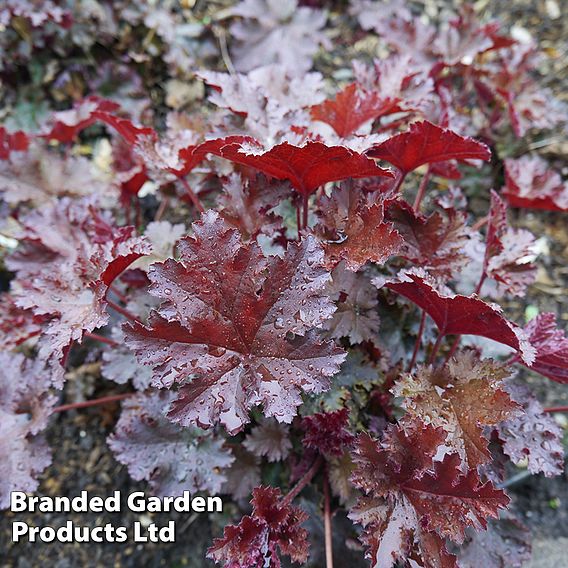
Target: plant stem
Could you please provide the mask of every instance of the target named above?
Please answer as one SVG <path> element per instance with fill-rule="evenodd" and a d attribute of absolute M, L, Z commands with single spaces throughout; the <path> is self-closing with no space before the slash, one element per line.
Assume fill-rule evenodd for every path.
<path fill-rule="evenodd" d="M 284 498 L 283 497 L 282 503 L 284 506 L 292 502 L 292 501 L 312 479 L 318 471 L 323 462 L 321 454 L 314 462 L 307 472 L 303 476 Z"/>
<path fill-rule="evenodd" d="M 141 320 L 139 319 L 127 310 L 114 302 L 106 298 L 106 301 L 109 307 L 110 307 L 128 319 L 135 322 L 142 324 Z"/>
<path fill-rule="evenodd" d="M 333 568 L 333 558 L 332 535 L 332 521 L 331 517 L 330 494 L 329 482 L 327 468 L 326 469 L 324 479 L 324 522 L 325 544 L 326 568 Z"/>
<path fill-rule="evenodd" d="M 479 295 L 482 287 L 487 277 L 485 270 L 486 269 L 484 269 L 481 276 L 477 286 L 474 292 L 474 294 Z"/>
<path fill-rule="evenodd" d="M 136 229 L 139 230 L 142 224 L 142 214 L 140 202 L 140 199 L 136 196 L 135 198 L 134 196 L 135 204 L 135 219 Z"/>
<path fill-rule="evenodd" d="M 416 362 L 418 352 L 420 348 L 422 342 L 422 338 L 425 326 L 426 313 L 423 309 L 422 312 L 419 328 L 417 335 L 415 344 L 414 349 L 410 363 L 408 367 L 408 372 L 411 372 Z"/>
<path fill-rule="evenodd" d="M 302 229 L 307 229 L 308 225 L 308 205 L 309 207 L 308 199 L 308 195 L 304 193 L 303 198 L 303 220 L 302 225 L 303 225 Z"/>
<path fill-rule="evenodd" d="M 447 364 L 451 357 L 453 356 L 459 345 L 461 340 L 462 335 L 457 335 L 444 361 L 444 364 Z"/>
<path fill-rule="evenodd" d="M 444 365 L 451 359 L 453 354 L 456 352 L 458 347 L 459 347 L 461 339 L 461 335 L 457 335 L 444 360 Z"/>
<path fill-rule="evenodd" d="M 119 401 L 129 397 L 135 393 L 123 393 L 123 394 L 108 396 L 90 400 L 82 402 L 72 403 L 52 408 L 52 413 L 64 412 L 70 410 L 90 407 L 104 404 Z"/>
<path fill-rule="evenodd" d="M 434 345 L 428 361 L 428 364 L 432 364 L 434 361 L 440 346 L 444 337 L 443 333 L 439 333 L 439 334 L 436 341 Z"/>
<path fill-rule="evenodd" d="M 429 165 L 421 181 L 414 203 L 413 208 L 414 212 L 417 212 L 420 208 L 421 203 L 425 193 L 430 178 L 431 172 L 431 166 Z"/>
<path fill-rule="evenodd" d="M 549 407 L 542 409 L 547 413 L 564 412 L 568 412 L 568 406 L 559 406 L 557 407 Z"/>
<path fill-rule="evenodd" d="M 473 230 L 478 230 L 482 228 L 485 224 L 487 224 L 489 218 L 490 217 L 486 216 L 477 221 L 472 227 Z"/>
<path fill-rule="evenodd" d="M 190 186 L 186 179 L 181 176 L 179 179 L 184 187 L 193 204 L 200 213 L 203 213 L 205 210 L 198 197 Z"/>
<path fill-rule="evenodd" d="M 84 336 L 85 337 L 98 341 L 102 342 L 114 347 L 117 347 L 119 344 L 115 341 L 111 339 L 95 333 L 86 332 L 85 331 Z"/>
<path fill-rule="evenodd" d="M 126 303 L 127 303 L 128 299 L 126 296 L 119 291 L 112 285 L 110 285 L 109 288 L 112 293 L 117 296 L 117 297 L 121 302 Z"/>
<path fill-rule="evenodd" d="M 301 212 L 300 210 L 301 206 L 299 202 L 297 202 L 296 205 L 296 217 L 298 236 L 298 240 L 300 239 L 301 227 Z"/>
<path fill-rule="evenodd" d="M 154 219 L 154 221 L 159 221 L 162 217 L 169 204 L 169 199 L 168 197 L 164 197 L 160 203 L 160 204 L 156 212 Z"/>
<path fill-rule="evenodd" d="M 395 184 L 392 191 L 393 191 L 393 193 L 399 192 L 398 191 L 402 185 L 406 176 L 406 173 L 399 173 L 398 176 L 395 181 Z"/>

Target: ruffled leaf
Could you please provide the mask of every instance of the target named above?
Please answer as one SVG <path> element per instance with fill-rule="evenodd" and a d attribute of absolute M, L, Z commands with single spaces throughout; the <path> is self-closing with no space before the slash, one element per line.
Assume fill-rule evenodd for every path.
<path fill-rule="evenodd" d="M 305 512 L 283 500 L 279 488 L 261 487 L 254 488 L 251 502 L 253 509 L 251 515 L 243 517 L 238 525 L 225 526 L 223 537 L 215 539 L 212 546 L 208 549 L 207 556 L 216 562 L 235 568 L 255 568 L 268 565 L 281 568 L 280 555 L 289 556 L 293 562 L 304 563 L 308 556 L 308 531 L 299 526 L 309 518 Z"/>
<path fill-rule="evenodd" d="M 505 176 L 506 184 L 503 190 L 503 194 L 510 206 L 519 208 L 536 209 L 555 211 L 568 211 L 568 186 L 557 172 L 553 170 L 547 162 L 538 156 L 531 156 L 527 155 L 517 159 L 505 159 Z"/>
<path fill-rule="evenodd" d="M 330 276 L 321 266 L 323 252 L 311 236 L 289 247 L 284 258 L 266 257 L 255 242 L 244 244 L 237 231 L 231 228 L 213 212 L 207 212 L 201 221 L 193 225 L 195 237 L 186 237 L 178 242 L 180 261 L 169 260 L 152 266 L 149 274 L 152 294 L 165 300 L 159 309 L 150 315 L 148 327 L 137 323 L 126 326 L 127 343 L 133 348 L 141 362 L 153 366 L 155 386 L 169 387 L 175 382 L 182 383 L 168 416 L 177 422 L 208 427 L 220 420 L 230 432 L 237 432 L 249 421 L 248 409 L 262 403 L 265 416 L 275 416 L 280 422 L 290 422 L 300 401 L 300 391 L 319 392 L 329 389 L 329 377 L 337 372 L 345 354 L 329 342 L 319 342 L 313 330 L 333 313 L 334 307 L 323 291 Z"/>
<path fill-rule="evenodd" d="M 527 468 L 532 474 L 543 473 L 547 478 L 562 474 L 564 467 L 564 450 L 562 442 L 562 432 L 551 415 L 546 413 L 536 398 L 525 385 L 514 383 L 508 385 L 507 389 L 513 399 L 522 406 L 523 412 L 499 425 L 497 429 L 498 436 L 503 443 L 503 450 L 513 463 L 518 464 L 527 460 Z"/>
<path fill-rule="evenodd" d="M 167 420 L 165 414 L 172 399 L 172 393 L 162 392 L 151 392 L 144 394 L 138 394 L 126 400 L 123 404 L 123 409 L 115 431 L 109 438 L 108 442 L 118 461 L 126 465 L 131 476 L 136 480 L 148 480 L 154 494 L 161 496 L 179 496 L 186 490 L 191 492 L 204 491 L 211 493 L 218 493 L 226 479 L 222 472 L 234 461 L 230 452 L 223 447 L 224 440 L 213 433 L 194 428 L 183 428 Z"/>
<path fill-rule="evenodd" d="M 473 470 L 491 460 L 487 439 L 484 433 L 484 426 L 492 426 L 516 415 L 519 408 L 510 398 L 507 392 L 502 387 L 502 381 L 509 375 L 507 370 L 491 360 L 479 360 L 474 351 L 460 353 L 443 367 L 435 370 L 431 367 L 420 367 L 414 375 L 408 375 L 396 383 L 392 393 L 403 398 L 402 405 L 408 413 L 402 420 L 420 420 L 433 426 L 443 428 L 447 435 L 445 444 L 459 455 L 465 465 Z"/>

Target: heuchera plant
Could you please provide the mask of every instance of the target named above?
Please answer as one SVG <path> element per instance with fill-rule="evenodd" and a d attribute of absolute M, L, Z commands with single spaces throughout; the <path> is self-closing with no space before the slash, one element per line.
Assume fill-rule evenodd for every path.
<path fill-rule="evenodd" d="M 568 212 L 568 188 L 558 172 L 536 154 L 502 154 L 503 142 L 565 125 L 567 114 L 532 77 L 538 50 L 503 34 L 496 23 L 480 24 L 469 7 L 440 29 L 425 24 L 405 7 L 355 0 L 350 11 L 362 27 L 389 47 L 388 56 L 372 61 L 354 61 L 351 81 L 330 97 L 321 74 L 310 71 L 319 44 L 329 48 L 324 11 L 290 2 L 246 0 L 233 9 L 237 73 L 197 72 L 210 88 L 210 105 L 199 118 L 171 113 L 162 129 L 136 123 L 118 103 L 93 94 L 51 117 L 37 133 L 0 129 L 0 189 L 14 245 L 4 260 L 13 277 L 1 303 L 0 426 L 0 505 L 7 508 L 10 490 L 36 491 L 39 476 L 52 460 L 42 431 L 65 410 L 123 399 L 122 412 L 108 442 L 117 459 L 156 495 L 179 495 L 185 490 L 231 496 L 245 513 L 212 542 L 207 557 L 230 568 L 279 567 L 284 556 L 297 563 L 309 562 L 315 517 L 323 516 L 326 563 L 332 566 L 332 548 L 359 537 L 359 550 L 374 567 L 520 566 L 530 552 L 526 528 L 505 513 L 510 501 L 502 486 L 506 462 L 527 462 L 530 473 L 561 474 L 564 462 L 560 428 L 515 374 L 521 366 L 559 383 L 568 383 L 568 340 L 550 313 L 541 313 L 523 328 L 507 316 L 507 298 L 524 295 L 536 276 L 535 236 L 509 225 L 507 207 Z M 122 385 L 120 393 L 80 404 L 56 405 L 65 394 L 66 377 L 86 351 L 104 379 Z M 97 135 L 112 148 L 104 173 L 73 149 Z M 476 218 L 461 187 L 476 185 L 487 210 Z M 505 355 L 486 357 L 487 345 L 500 344 Z M 59 21 L 53 9 L 45 21 Z"/>

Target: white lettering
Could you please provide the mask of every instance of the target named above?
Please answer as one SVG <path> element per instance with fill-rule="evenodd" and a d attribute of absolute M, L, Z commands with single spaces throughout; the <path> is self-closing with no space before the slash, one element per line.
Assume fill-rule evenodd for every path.
<path fill-rule="evenodd" d="M 27 496 L 25 492 L 19 491 L 11 491 L 10 510 L 13 512 L 19 512 L 26 511 L 27 507 Z"/>
<path fill-rule="evenodd" d="M 205 510 L 206 502 L 204 498 L 202 497 L 194 497 L 192 501 L 192 507 L 195 512 L 204 512 Z"/>
<path fill-rule="evenodd" d="M 134 512 L 144 512 L 146 506 L 144 498 L 144 492 L 133 492 L 128 496 L 127 500 L 127 504 L 129 509 Z"/>
<path fill-rule="evenodd" d="M 142 526 L 140 522 L 135 522 L 133 527 L 134 529 L 134 542 L 147 542 L 149 539 L 141 534 L 142 530 Z"/>
<path fill-rule="evenodd" d="M 213 497 L 209 496 L 207 499 L 207 511 L 210 512 L 223 512 L 223 503 L 221 498 L 217 496 Z"/>
<path fill-rule="evenodd" d="M 108 497 L 105 501 L 105 510 L 108 512 L 120 512 L 121 508 L 120 497 L 120 491 L 116 490 L 112 496 Z"/>
<path fill-rule="evenodd" d="M 29 528 L 26 522 L 17 521 L 12 523 L 12 542 L 19 542 L 20 536 L 24 535 L 28 532 Z"/>

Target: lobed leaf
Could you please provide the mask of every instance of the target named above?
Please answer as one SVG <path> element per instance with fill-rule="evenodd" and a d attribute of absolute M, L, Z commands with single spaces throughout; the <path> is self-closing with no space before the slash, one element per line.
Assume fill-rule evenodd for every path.
<path fill-rule="evenodd" d="M 39 356 L 45 361 L 55 362 L 54 370 L 73 341 L 81 340 L 85 331 L 90 332 L 108 322 L 105 296 L 109 286 L 117 276 L 135 260 L 150 251 L 144 239 L 134 236 L 134 227 L 117 228 L 107 221 L 91 200 L 75 201 L 64 199 L 49 207 L 34 211 L 22 219 L 23 231 L 18 249 L 7 259 L 7 266 L 17 274 L 12 286 L 12 293 L 18 307 L 31 310 L 35 316 L 43 317 L 42 335 L 40 339 Z M 62 368 L 53 379 L 59 385 L 63 383 Z"/>
<path fill-rule="evenodd" d="M 329 182 L 352 178 L 365 178 L 377 176 L 392 177 L 390 171 L 380 168 L 371 160 L 365 156 L 343 146 L 327 146 L 321 142 L 309 141 L 302 146 L 296 146 L 285 142 L 278 144 L 267 150 L 259 143 L 254 140 L 230 142 L 227 138 L 227 143 L 219 149 L 211 149 L 212 152 L 236 163 L 252 167 L 271 177 L 282 180 L 289 180 L 297 192 L 306 197 L 315 192 L 317 188 Z"/>
<path fill-rule="evenodd" d="M 495 280 L 510 294 L 520 296 L 525 294 L 527 286 L 533 283 L 536 277 L 536 267 L 530 262 L 534 255 L 535 237 L 527 230 L 509 228 L 507 223 L 506 212 L 506 205 L 495 192 L 491 191 L 491 205 L 488 217 L 486 244 L 483 266 L 484 274 Z"/>
<path fill-rule="evenodd" d="M 345 264 L 341 263 L 332 271 L 332 280 L 328 288 L 330 298 L 337 303 L 337 309 L 330 319 L 323 324 L 330 338 L 339 339 L 345 336 L 353 344 L 377 340 L 380 320 L 377 310 L 378 303 L 376 290 L 367 276 L 362 273 L 357 273 L 346 269 Z"/>
<path fill-rule="evenodd" d="M 466 225 L 467 214 L 452 207 L 444 208 L 444 213 L 437 211 L 427 216 L 413 210 L 405 201 L 398 200 L 388 202 L 385 215 L 387 220 L 392 223 L 404 241 L 399 254 L 414 264 L 424 269 L 434 276 L 449 278 L 466 264 L 469 258 L 462 251 L 470 238 L 471 231 Z"/>
<path fill-rule="evenodd" d="M 563 182 L 561 177 L 556 171 L 552 170 L 547 162 L 538 156 L 531 156 L 527 155 L 517 159 L 505 159 L 505 186 L 502 192 L 510 206 L 518 208 L 539 209 L 554 211 L 568 211 L 568 185 Z"/>
<path fill-rule="evenodd" d="M 254 488 L 251 502 L 253 509 L 251 515 L 244 516 L 238 525 L 229 525 L 225 527 L 223 537 L 215 539 L 206 556 L 216 562 L 236 568 L 253 568 L 270 565 L 279 568 L 281 564 L 280 555 L 289 556 L 293 562 L 304 563 L 308 556 L 308 532 L 299 526 L 307 520 L 307 514 L 299 508 L 291 505 L 283 500 L 279 488 L 261 487 Z"/>
<path fill-rule="evenodd" d="M 442 368 L 420 367 L 415 374 L 405 376 L 396 383 L 392 391 L 395 396 L 403 397 L 402 404 L 407 413 L 401 422 L 420 420 L 435 427 L 441 427 L 447 434 L 445 444 L 459 455 L 465 467 L 475 470 L 492 459 L 488 447 L 488 440 L 484 432 L 484 427 L 496 425 L 518 414 L 518 405 L 513 402 L 506 391 L 502 387 L 502 382 L 508 375 L 508 370 L 491 360 L 479 360 L 473 351 L 459 353 Z"/>
<path fill-rule="evenodd" d="M 450 160 L 464 161 L 470 159 L 478 159 L 487 161 L 492 157 L 489 148 L 484 144 L 471 138 L 461 136 L 451 130 L 442 128 L 426 121 L 412 123 L 408 131 L 392 137 L 367 151 L 367 155 L 373 158 L 385 160 L 393 165 L 404 175 L 424 164 L 442 162 Z"/>
<path fill-rule="evenodd" d="M 356 83 L 351 83 L 335 96 L 335 100 L 328 100 L 311 108 L 311 119 L 329 124 L 339 137 L 346 138 L 354 134 L 366 123 L 399 110 L 398 101 L 383 97 L 376 92 L 363 91 Z"/>
<path fill-rule="evenodd" d="M 287 457 L 292 449 L 292 444 L 289 437 L 289 427 L 274 420 L 266 419 L 253 428 L 248 436 L 244 440 L 243 445 L 248 451 L 257 456 L 262 457 L 266 457 L 269 462 L 282 461 Z"/>
<path fill-rule="evenodd" d="M 349 517 L 364 526 L 363 542 L 369 547 L 369 555 L 374 565 L 390 567 L 398 560 L 405 561 L 416 555 L 428 564 L 432 558 L 439 558 L 433 565 L 454 566 L 455 562 L 444 547 L 443 538 L 459 543 L 464 541 L 466 527 L 486 528 L 487 518 L 496 518 L 500 509 L 506 507 L 509 500 L 503 492 L 493 487 L 490 482 L 482 484 L 476 470 L 470 470 L 465 474 L 460 471 L 460 457 L 456 454 L 446 454 L 442 461 L 433 461 L 438 449 L 444 442 L 445 434 L 442 428 L 411 423 L 405 431 L 402 427 L 389 426 L 381 442 L 374 441 L 367 433 L 359 436 L 353 459 L 356 467 L 351 481 L 368 496 L 360 499 Z"/>
<path fill-rule="evenodd" d="M 169 415 L 176 422 L 207 427 L 220 420 L 232 434 L 238 431 L 248 422 L 248 409 L 262 403 L 265 416 L 275 416 L 279 422 L 290 422 L 300 401 L 300 391 L 319 392 L 329 389 L 329 377 L 337 372 L 345 356 L 342 351 L 329 342 L 320 342 L 313 331 L 335 311 L 325 292 L 329 274 L 321 267 L 323 252 L 312 237 L 305 238 L 298 244 L 290 245 L 283 258 L 265 256 L 255 241 L 244 245 L 237 231 L 229 227 L 216 213 L 207 212 L 201 221 L 193 225 L 195 236 L 182 239 L 177 243 L 181 261 L 170 260 L 153 265 L 149 273 L 152 294 L 164 300 L 159 309 L 150 314 L 148 327 L 137 323 L 125 325 L 126 340 L 141 362 L 154 367 L 154 385 L 169 388 L 175 381 L 181 385 Z"/>
<path fill-rule="evenodd" d="M 495 304 L 486 303 L 474 295 L 470 296 L 454 295 L 449 292 L 441 293 L 436 290 L 423 272 L 414 270 L 399 273 L 397 281 L 385 281 L 379 277 L 373 280 L 376 286 L 380 288 L 384 285 L 407 298 L 424 310 L 433 319 L 441 335 L 475 335 L 487 338 L 509 346 L 516 350 L 523 361 L 530 366 L 535 359 L 535 350 L 528 338 L 527 333 L 503 317 L 500 307 Z"/>
<path fill-rule="evenodd" d="M 21 353 L 0 352 L 0 424 L 2 424 L 2 437 L 0 441 L 0 508 L 7 508 L 10 503 L 10 491 L 35 491 L 39 484 L 36 477 L 51 464 L 51 451 L 40 432 L 46 428 L 51 411 L 57 399 L 49 390 L 52 382 L 50 374 L 41 361 L 28 359 Z"/>
<path fill-rule="evenodd" d="M 513 399 L 522 406 L 523 412 L 497 426 L 497 431 L 499 438 L 503 443 L 503 450 L 513 463 L 518 464 L 526 460 L 528 469 L 532 474 L 543 473 L 547 478 L 562 474 L 564 467 L 564 450 L 562 442 L 562 431 L 551 416 L 545 412 L 536 398 L 526 386 L 518 383 L 510 383 L 507 389 Z"/>
<path fill-rule="evenodd" d="M 152 492 L 159 496 L 182 496 L 184 489 L 191 492 L 204 491 L 215 494 L 219 492 L 226 479 L 222 471 L 234 461 L 231 453 L 223 447 L 224 439 L 212 433 L 195 428 L 183 428 L 166 420 L 165 414 L 173 397 L 172 393 L 152 391 L 131 396 L 123 404 L 123 410 L 114 433 L 109 437 L 108 442 L 118 461 L 126 465 L 131 476 L 136 480 L 149 480 Z"/>
<path fill-rule="evenodd" d="M 345 407 L 339 410 L 331 412 L 323 412 L 304 417 L 301 424 L 304 431 L 303 445 L 307 448 L 312 449 L 328 457 L 340 457 L 352 444 L 355 437 L 349 430 L 349 412 Z"/>
<path fill-rule="evenodd" d="M 525 326 L 524 330 L 536 351 L 535 360 L 527 367 L 559 383 L 568 383 L 568 339 L 563 331 L 557 328 L 555 315 L 551 313 L 542 313 L 532 320 Z"/>

